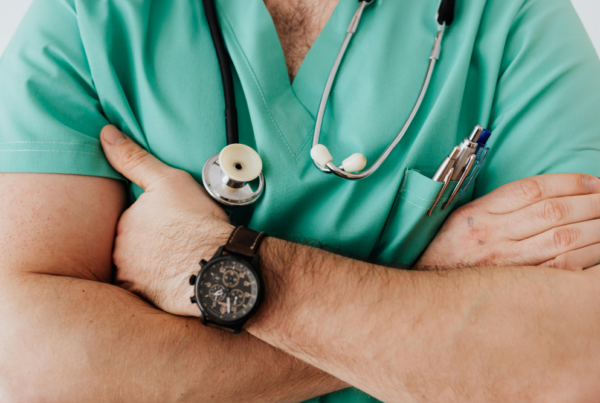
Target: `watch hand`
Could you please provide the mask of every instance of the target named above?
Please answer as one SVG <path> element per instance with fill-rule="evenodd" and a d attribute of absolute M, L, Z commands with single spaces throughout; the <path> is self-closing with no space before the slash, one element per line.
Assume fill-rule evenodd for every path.
<path fill-rule="evenodd" d="M 227 313 L 230 313 L 230 299 L 228 296 L 227 301 Z"/>

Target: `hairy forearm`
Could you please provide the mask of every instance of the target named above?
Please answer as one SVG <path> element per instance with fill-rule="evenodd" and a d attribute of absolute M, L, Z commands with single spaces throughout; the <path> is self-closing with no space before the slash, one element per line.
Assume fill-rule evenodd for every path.
<path fill-rule="evenodd" d="M 582 273 L 578 274 L 532 268 L 468 269 L 442 273 L 407 272 L 350 260 L 322 251 L 269 238 L 261 249 L 268 301 L 248 328 L 252 334 L 281 349 L 336 376 L 386 402 L 425 402 L 584 401 L 600 368 L 589 366 L 589 351 L 598 351 L 597 338 L 600 326 L 589 322 L 584 316 L 598 317 L 599 309 L 590 297 L 595 293 Z"/>
<path fill-rule="evenodd" d="M 0 346 L 0 396 L 12 402 L 47 401 L 75 402 L 88 401 L 169 402 L 200 401 L 229 402 L 297 402 L 342 388 L 344 383 L 246 334 L 235 336 L 201 326 L 197 320 L 173 316 L 153 308 L 131 293 L 108 284 L 60 276 L 28 273 L 7 274 L 4 270 L 0 284 Z"/>

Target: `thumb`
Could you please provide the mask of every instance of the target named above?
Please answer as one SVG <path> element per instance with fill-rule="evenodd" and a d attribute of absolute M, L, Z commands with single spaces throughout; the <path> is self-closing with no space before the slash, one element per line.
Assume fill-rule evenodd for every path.
<path fill-rule="evenodd" d="M 174 169 L 166 165 L 150 154 L 131 139 L 125 135 L 114 126 L 110 125 L 103 128 L 101 134 L 101 143 L 105 154 L 112 167 L 128 179 L 145 190 L 153 183 L 173 173 Z"/>

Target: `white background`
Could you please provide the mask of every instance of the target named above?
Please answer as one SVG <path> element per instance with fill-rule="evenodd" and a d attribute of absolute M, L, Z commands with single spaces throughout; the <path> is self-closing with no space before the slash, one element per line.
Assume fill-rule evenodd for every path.
<path fill-rule="evenodd" d="M 0 0 L 0 55 L 6 46 L 24 13 L 32 0 Z M 589 33 L 600 54 L 600 24 L 593 20 L 600 16 L 600 0 L 571 0 L 579 12 L 582 19 L 587 28 Z M 496 1 L 504 1 L 502 0 L 493 0 Z"/>

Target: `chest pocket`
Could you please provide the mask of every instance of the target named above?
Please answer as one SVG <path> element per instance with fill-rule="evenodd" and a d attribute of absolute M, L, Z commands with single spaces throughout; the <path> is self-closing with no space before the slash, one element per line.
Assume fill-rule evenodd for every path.
<path fill-rule="evenodd" d="M 464 195 L 457 195 L 453 201 L 446 210 L 442 211 L 442 206 L 448 199 L 456 184 L 455 180 L 449 184 L 429 218 L 428 213 L 444 183 L 434 181 L 414 170 L 407 169 L 399 192 L 379 242 L 373 254 L 374 258 L 379 261 L 397 264 L 411 264 L 415 262 L 433 239 L 450 213 L 457 208 L 469 202 L 472 198 L 474 189 L 473 185 Z"/>

